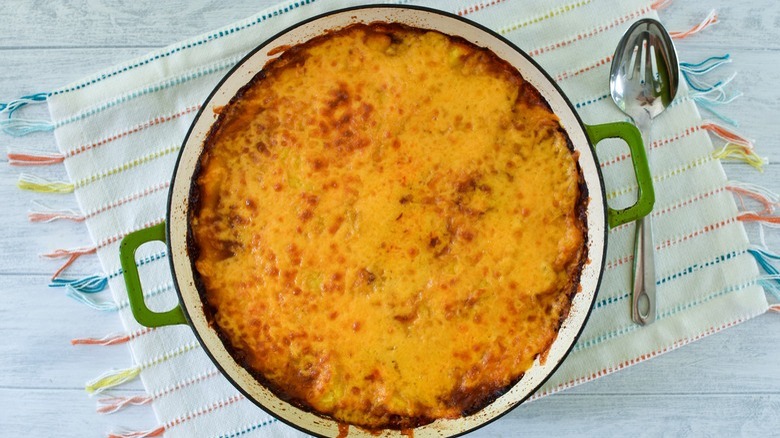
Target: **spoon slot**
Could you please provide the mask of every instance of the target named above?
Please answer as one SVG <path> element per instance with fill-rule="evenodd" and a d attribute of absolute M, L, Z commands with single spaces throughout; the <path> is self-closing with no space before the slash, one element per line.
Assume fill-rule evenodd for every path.
<path fill-rule="evenodd" d="M 643 39 L 641 45 L 642 45 L 641 52 L 640 71 L 639 76 L 641 85 L 646 83 L 646 76 L 647 54 L 647 40 Z"/>
<path fill-rule="evenodd" d="M 628 79 L 631 80 L 634 78 L 635 67 L 636 65 L 636 60 L 637 54 L 639 50 L 639 46 L 637 45 L 638 46 L 634 46 L 628 68 L 627 72 L 628 74 Z"/>

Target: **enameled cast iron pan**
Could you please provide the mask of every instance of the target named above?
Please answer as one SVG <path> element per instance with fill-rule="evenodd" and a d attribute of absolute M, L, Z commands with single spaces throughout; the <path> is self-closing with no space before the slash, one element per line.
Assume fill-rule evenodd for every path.
<path fill-rule="evenodd" d="M 450 14 L 417 7 L 369 6 L 331 12 L 299 23 L 262 43 L 229 72 L 207 99 L 192 125 L 181 149 L 171 183 L 166 223 L 128 235 L 121 244 L 120 254 L 133 314 L 139 323 L 151 327 L 175 324 L 189 324 L 206 352 L 229 380 L 250 400 L 285 423 L 314 435 L 335 436 L 341 431 L 338 423 L 300 409 L 280 399 L 262 385 L 231 356 L 215 330 L 209 326 L 200 296 L 193 279 L 193 266 L 187 252 L 187 239 L 189 196 L 193 176 L 207 135 L 216 118 L 215 108 L 225 105 L 271 59 L 279 54 L 277 49 L 296 45 L 328 31 L 356 23 L 391 22 L 435 30 L 465 39 L 479 46 L 487 48 L 512 65 L 540 92 L 558 117 L 576 152 L 589 196 L 587 208 L 587 261 L 582 270 L 580 291 L 574 297 L 569 315 L 564 321 L 544 363 L 537 362 L 508 392 L 477 413 L 457 419 L 442 420 L 414 429 L 415 437 L 458 435 L 478 428 L 506 413 L 533 394 L 557 368 L 573 346 L 588 317 L 598 289 L 604 265 L 608 227 L 630 222 L 649 213 L 654 203 L 652 184 L 640 134 L 633 125 L 622 122 L 593 126 L 583 125 L 572 105 L 550 77 L 524 52 L 497 34 L 479 25 Z M 601 139 L 621 137 L 630 149 L 639 188 L 638 202 L 627 209 L 614 210 L 607 207 L 603 181 L 593 148 Z M 143 243 L 157 240 L 167 242 L 170 265 L 181 305 L 164 313 L 152 312 L 144 302 L 134 252 Z M 351 436 L 368 433 L 352 427 L 349 432 Z M 400 431 L 387 430 L 383 435 L 399 435 Z"/>

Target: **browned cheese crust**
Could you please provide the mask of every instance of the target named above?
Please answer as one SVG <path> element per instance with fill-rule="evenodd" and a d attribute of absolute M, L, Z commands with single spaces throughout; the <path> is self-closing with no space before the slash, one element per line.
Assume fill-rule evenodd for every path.
<path fill-rule="evenodd" d="M 476 412 L 509 389 L 553 342 L 576 290 L 586 250 L 585 198 L 580 170 L 566 134 L 542 97 L 517 71 L 489 51 L 440 33 L 393 24 L 353 25 L 291 48 L 270 63 L 223 109 L 208 138 L 193 183 L 190 231 L 196 276 L 210 318 L 235 358 L 279 397 L 314 413 L 368 429 L 411 428 L 443 418 L 456 418 Z"/>

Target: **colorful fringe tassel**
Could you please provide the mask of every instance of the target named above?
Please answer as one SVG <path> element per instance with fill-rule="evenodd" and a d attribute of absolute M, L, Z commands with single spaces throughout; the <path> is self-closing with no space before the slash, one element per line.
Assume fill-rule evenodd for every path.
<path fill-rule="evenodd" d="M 148 404 L 152 402 L 152 396 L 132 396 L 130 397 L 107 397 L 98 400 L 98 405 L 97 412 L 103 414 L 111 414 L 130 406 L 139 406 Z"/>
<path fill-rule="evenodd" d="M 758 185 L 744 183 L 733 181 L 725 188 L 737 196 L 743 209 L 746 209 L 744 197 L 748 197 L 762 205 L 763 209 L 757 213 L 764 214 L 771 214 L 777 205 L 780 205 L 780 197 L 768 190 Z"/>
<path fill-rule="evenodd" d="M 91 297 L 90 295 L 78 292 L 72 289 L 67 289 L 66 296 L 91 308 L 99 311 L 112 312 L 117 311 L 121 308 L 113 300 L 109 301 L 101 301 Z"/>
<path fill-rule="evenodd" d="M 34 132 L 49 132 L 54 130 L 54 124 L 45 120 L 36 120 L 16 118 L 0 119 L 0 128 L 5 133 L 12 136 L 19 137 L 27 135 Z"/>
<path fill-rule="evenodd" d="M 38 93 L 30 95 L 23 96 L 15 100 L 11 101 L 7 103 L 0 103 L 0 114 L 7 113 L 9 116 L 19 109 L 29 104 L 42 103 L 47 101 L 49 93 Z"/>
<path fill-rule="evenodd" d="M 768 275 L 760 280 L 760 283 L 771 293 L 777 298 L 780 299 L 780 271 L 771 263 L 771 259 L 776 261 L 780 260 L 780 256 L 770 252 L 767 249 L 755 248 L 748 249 L 748 252 L 754 257 L 756 261 Z"/>
<path fill-rule="evenodd" d="M 54 278 L 48 287 L 56 287 L 54 288 L 66 287 L 81 293 L 85 293 L 90 294 L 99 292 L 105 289 L 108 283 L 108 279 L 106 277 L 99 275 L 94 275 L 78 279 L 68 279 Z"/>
<path fill-rule="evenodd" d="M 713 158 L 730 161 L 737 161 L 745 163 L 756 169 L 760 172 L 763 172 L 763 167 L 766 163 L 766 159 L 755 154 L 752 148 L 736 144 L 728 143 L 719 150 L 713 153 Z"/>
<path fill-rule="evenodd" d="M 110 371 L 85 384 L 85 390 L 90 394 L 97 394 L 114 387 L 118 386 L 134 379 L 141 373 L 141 367 L 133 367 L 131 368 Z"/>
<path fill-rule="evenodd" d="M 68 288 L 66 294 L 67 297 L 71 298 L 96 310 L 105 311 L 117 311 L 128 306 L 129 302 L 125 299 L 119 303 L 117 303 L 112 300 L 100 300 L 93 298 L 92 294 L 87 294 L 79 292 L 72 288 Z M 173 283 L 171 282 L 154 288 L 144 293 L 144 298 L 148 299 L 173 289 Z"/>
<path fill-rule="evenodd" d="M 43 193 L 72 193 L 74 189 L 74 185 L 66 182 L 50 181 L 34 175 L 22 173 L 19 177 L 17 184 L 18 188 L 25 190 Z"/>
<path fill-rule="evenodd" d="M 135 431 L 117 432 L 113 432 L 108 434 L 108 438 L 148 438 L 160 436 L 165 432 L 165 428 L 161 425 L 160 427 L 153 429 L 145 431 Z"/>
<path fill-rule="evenodd" d="M 56 279 L 59 275 L 79 258 L 84 255 L 92 254 L 96 253 L 96 247 L 81 247 L 83 248 L 67 249 L 59 249 L 42 256 L 51 259 L 68 257 L 66 262 L 52 275 L 52 280 Z"/>
<path fill-rule="evenodd" d="M 714 123 L 710 122 L 706 122 L 700 126 L 709 131 L 720 138 L 730 143 L 731 143 L 749 148 L 753 148 L 754 146 L 752 141 L 743 136 Z"/>
<path fill-rule="evenodd" d="M 719 111 L 713 107 L 729 103 L 743 94 L 739 93 L 729 98 L 728 102 L 714 103 L 710 102 L 707 97 L 705 97 L 701 94 L 690 97 L 700 108 L 704 109 L 717 118 L 722 121 L 730 125 L 736 127 L 740 124 L 734 119 L 728 117 L 723 114 Z"/>
<path fill-rule="evenodd" d="M 37 207 L 37 211 L 28 211 L 28 220 L 32 222 L 51 222 L 59 220 L 67 220 L 75 222 L 83 222 L 86 217 L 71 209 L 56 210 L 38 201 L 33 201 L 33 205 Z"/>
<path fill-rule="evenodd" d="M 155 400 L 161 397 L 181 389 L 214 377 L 220 374 L 216 367 L 206 372 L 171 385 L 148 396 L 120 397 L 110 397 L 98 400 L 98 407 L 97 411 L 100 413 L 113 413 L 118 411 L 129 405 L 138 404 L 144 404 Z"/>
<path fill-rule="evenodd" d="M 72 345 L 95 345 L 106 346 L 122 344 L 148 333 L 155 329 L 151 328 L 143 328 L 130 333 L 112 334 L 105 336 L 102 338 L 78 338 L 70 340 Z"/>
<path fill-rule="evenodd" d="M 727 85 L 736 77 L 735 73 L 725 80 L 720 80 L 712 84 L 705 81 L 702 76 L 715 70 L 715 69 L 731 62 L 730 54 L 720 56 L 714 56 L 706 59 L 699 63 L 693 64 L 684 62 L 680 64 L 680 68 L 683 78 L 690 87 L 697 92 L 704 93 L 716 92 L 722 89 Z"/>
<path fill-rule="evenodd" d="M 8 153 L 7 155 L 10 165 L 15 166 L 36 166 L 57 164 L 63 162 L 65 157 L 61 154 L 57 153 L 42 154 L 24 153 L 16 152 L 18 153 Z"/>
<path fill-rule="evenodd" d="M 674 39 L 683 39 L 698 33 L 714 24 L 718 23 L 718 17 L 717 13 L 713 9 L 703 21 L 690 29 L 686 31 L 682 32 L 670 32 L 670 36 Z"/>
<path fill-rule="evenodd" d="M 694 63 L 682 62 L 679 64 L 681 71 L 688 72 L 686 73 L 701 75 L 710 72 L 723 65 L 732 62 L 731 58 L 729 54 L 726 54 L 721 56 L 712 56 L 698 63 Z"/>
<path fill-rule="evenodd" d="M 748 164 L 760 171 L 763 171 L 763 167 L 766 163 L 766 159 L 757 155 L 753 148 L 754 146 L 752 141 L 724 127 L 712 122 L 707 122 L 701 125 L 701 128 L 706 130 L 727 142 L 720 150 L 713 152 L 713 158 L 724 160 L 739 161 Z"/>
<path fill-rule="evenodd" d="M 193 341 L 180 346 L 172 350 L 159 355 L 152 359 L 130 368 L 110 371 L 99 376 L 85 385 L 85 390 L 90 394 L 97 394 L 125 383 L 137 377 L 143 369 L 147 369 L 200 347 L 199 341 Z"/>
<path fill-rule="evenodd" d="M 738 92 L 730 96 L 726 93 L 725 88 L 737 75 L 733 73 L 729 78 L 712 83 L 706 82 L 703 78 L 704 75 L 709 73 L 726 64 L 732 62 L 729 53 L 721 56 L 714 56 L 706 59 L 698 63 L 690 63 L 684 62 L 680 63 L 681 75 L 693 92 L 689 94 L 690 99 L 697 103 L 699 107 L 709 112 L 719 119 L 730 125 L 734 126 L 738 125 L 737 121 L 726 116 L 721 113 L 714 107 L 730 103 L 743 94 Z"/>
<path fill-rule="evenodd" d="M 673 0 L 657 0 L 651 4 L 651 9 L 658 10 L 659 10 L 663 9 L 667 7 L 671 4 Z"/>

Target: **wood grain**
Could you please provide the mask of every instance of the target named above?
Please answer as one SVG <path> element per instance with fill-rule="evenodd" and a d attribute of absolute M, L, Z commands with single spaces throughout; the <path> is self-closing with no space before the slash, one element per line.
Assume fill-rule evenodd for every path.
<path fill-rule="evenodd" d="M 157 424 L 149 407 L 135 407 L 110 416 L 100 416 L 83 390 L 84 383 L 107 369 L 127 367 L 131 359 L 125 347 L 74 347 L 69 344 L 71 337 L 98 336 L 121 329 L 117 315 L 98 313 L 64 297 L 61 290 L 47 288 L 48 277 L 60 263 L 41 259 L 38 254 L 57 248 L 79 247 L 90 241 L 85 228 L 77 223 L 31 224 L 24 218 L 33 198 L 59 205 L 76 206 L 73 196 L 32 194 L 15 189 L 15 181 L 21 169 L 9 167 L 4 156 L 0 160 L 0 220 L 3 225 L 0 238 L 0 436 L 100 436 L 123 427 L 135 430 L 151 428 Z M 474 435 L 494 437 L 525 435 L 591 436 L 658 435 L 685 436 L 773 436 L 780 430 L 780 383 L 777 377 L 780 360 L 780 314 L 767 314 L 662 356 L 595 381 L 520 407 Z M 113 64 L 250 15 L 275 1 L 210 1 L 92 0 L 64 1 L 14 0 L 0 7 L 0 101 L 35 92 L 48 91 Z M 755 0 L 748 5 L 720 0 L 703 3 L 678 0 L 661 14 L 669 29 L 684 29 L 696 23 L 712 8 L 719 10 L 721 22 L 710 30 L 677 44 L 681 60 L 696 62 L 710 56 L 730 53 L 735 62 L 718 73 L 726 77 L 733 71 L 740 72 L 728 90 L 741 91 L 744 96 L 721 110 L 742 123 L 738 130 L 755 140 L 759 154 L 780 161 L 776 121 L 780 113 L 780 92 L 775 84 L 780 57 L 780 7 L 775 0 Z M 759 184 L 780 193 L 780 167 L 770 164 L 762 175 L 744 164 L 726 164 L 726 171 L 731 179 Z M 0 136 L 0 146 L 11 149 L 56 150 L 51 135 L 36 134 L 21 138 Z M 86 275 L 100 270 L 94 257 L 81 260 L 73 268 L 74 275 Z M 62 167 L 36 168 L 34 173 L 54 179 L 65 177 Z M 25 111 L 25 117 L 47 117 L 44 105 Z M 780 232 L 766 235 L 771 248 L 780 249 Z M 753 242 L 758 240 L 758 225 L 745 225 Z M 131 394 L 142 393 L 138 380 L 124 387 Z"/>

